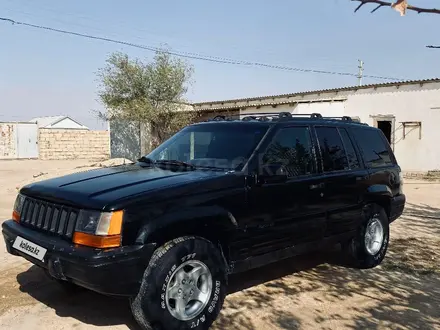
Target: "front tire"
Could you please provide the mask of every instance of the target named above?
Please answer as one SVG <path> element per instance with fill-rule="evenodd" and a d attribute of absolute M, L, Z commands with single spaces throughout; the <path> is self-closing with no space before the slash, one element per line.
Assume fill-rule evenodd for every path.
<path fill-rule="evenodd" d="M 364 207 L 363 214 L 363 220 L 356 235 L 345 247 L 355 267 L 363 269 L 373 268 L 379 265 L 383 260 L 387 251 L 389 240 L 389 222 L 388 217 L 384 209 L 380 206 L 376 204 L 369 204 Z"/>
<path fill-rule="evenodd" d="M 208 329 L 215 320 L 220 312 L 226 293 L 226 266 L 221 254 L 214 244 L 202 238 L 194 237 L 182 237 L 171 241 L 156 250 L 144 274 L 141 286 L 138 295 L 130 301 L 133 314 L 136 320 L 143 329 L 196 329 L 201 330 Z"/>

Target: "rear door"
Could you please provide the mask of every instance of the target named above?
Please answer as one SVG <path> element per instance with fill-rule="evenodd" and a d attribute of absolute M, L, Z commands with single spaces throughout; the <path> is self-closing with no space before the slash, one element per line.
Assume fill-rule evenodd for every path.
<path fill-rule="evenodd" d="M 359 155 L 354 147 L 353 142 L 344 126 L 315 126 L 315 130 L 317 142 L 322 161 L 321 168 L 325 185 L 324 192 L 327 211 L 327 223 L 324 236 L 329 237 L 347 234 L 357 229 L 361 216 L 361 200 L 368 178 L 368 172 L 361 164 Z"/>
<path fill-rule="evenodd" d="M 400 168 L 388 142 L 381 130 L 369 127 L 363 128 L 352 128 L 351 131 L 363 155 L 365 166 L 368 170 L 370 174 L 370 187 L 379 188 L 385 190 L 382 192 L 386 195 L 390 193 L 390 197 L 399 194 L 400 190 L 400 180 L 399 178 Z"/>

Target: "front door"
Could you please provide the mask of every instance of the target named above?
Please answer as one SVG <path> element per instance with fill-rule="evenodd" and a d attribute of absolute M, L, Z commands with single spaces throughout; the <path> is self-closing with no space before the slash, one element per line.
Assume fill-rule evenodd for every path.
<path fill-rule="evenodd" d="M 261 166 L 266 166 L 272 164 L 283 164 L 287 174 L 287 180 L 280 182 L 259 180 L 250 184 L 248 188 L 248 198 L 249 216 L 245 221 L 244 236 L 242 240 L 238 240 L 232 250 L 238 253 L 235 257 L 241 259 L 256 256 L 309 242 L 318 241 L 323 237 L 325 230 L 325 206 L 322 202 L 323 191 L 322 178 L 316 176 L 317 171 L 314 151 L 309 126 L 290 126 L 279 129 L 265 149 L 261 156 Z"/>

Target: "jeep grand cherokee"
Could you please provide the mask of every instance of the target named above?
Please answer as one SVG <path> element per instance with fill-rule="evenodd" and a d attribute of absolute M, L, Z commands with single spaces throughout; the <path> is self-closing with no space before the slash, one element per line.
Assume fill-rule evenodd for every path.
<path fill-rule="evenodd" d="M 217 116 L 214 120 L 187 126 L 149 154 L 140 158 L 136 163 L 78 173 L 30 184 L 20 190 L 13 209 L 12 219 L 3 223 L 3 234 L 9 253 L 20 256 L 41 267 L 61 283 L 72 283 L 104 294 L 128 297 L 134 316 L 142 328 L 187 329 L 208 329 L 220 312 L 225 296 L 228 275 L 247 270 L 325 246 L 340 243 L 356 266 L 366 268 L 378 266 L 385 256 L 389 240 L 389 225 L 401 215 L 405 205 L 400 168 L 386 139 L 380 130 L 344 117 L 340 118 L 324 118 L 318 114 L 296 116 L 288 113 L 250 115 L 239 121 Z"/>

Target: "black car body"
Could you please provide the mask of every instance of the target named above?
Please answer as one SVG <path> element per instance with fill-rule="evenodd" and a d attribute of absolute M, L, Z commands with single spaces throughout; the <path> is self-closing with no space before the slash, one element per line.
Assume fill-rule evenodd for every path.
<path fill-rule="evenodd" d="M 389 224 L 401 215 L 405 205 L 400 168 L 386 139 L 380 130 L 344 117 L 339 119 L 323 118 L 319 115 L 298 116 L 282 113 L 251 116 L 243 120 L 228 120 L 221 118 L 187 127 L 137 163 L 77 173 L 31 184 L 22 188 L 14 209 L 14 219 L 3 222 L 3 233 L 9 253 L 20 256 L 45 269 L 55 278 L 71 282 L 105 294 L 133 297 L 137 295 L 153 254 L 160 247 L 171 240 L 190 235 L 208 240 L 218 249 L 227 274 L 243 271 L 327 245 L 355 241 L 365 219 L 365 208 L 375 206 L 374 214 L 384 214 Z M 374 266 L 384 258 L 388 238 L 382 225 L 384 242 L 369 265 Z M 16 246 L 17 237 L 21 238 L 21 248 Z"/>

